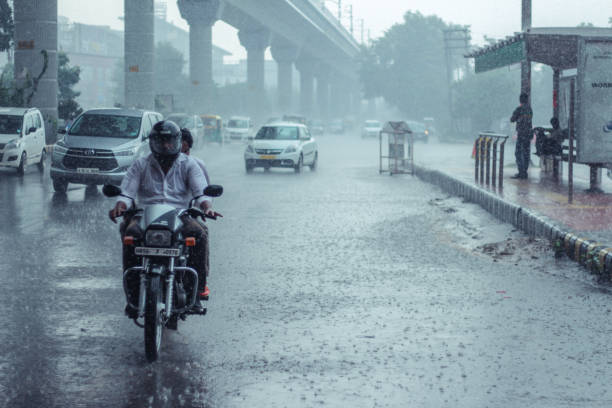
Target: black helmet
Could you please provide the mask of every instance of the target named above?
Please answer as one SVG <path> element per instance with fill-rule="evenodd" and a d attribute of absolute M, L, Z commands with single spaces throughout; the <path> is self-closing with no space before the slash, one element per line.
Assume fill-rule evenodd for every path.
<path fill-rule="evenodd" d="M 149 135 L 149 144 L 151 152 L 160 164 L 172 164 L 179 154 L 181 150 L 181 130 L 173 121 L 160 121 L 155 124 Z"/>

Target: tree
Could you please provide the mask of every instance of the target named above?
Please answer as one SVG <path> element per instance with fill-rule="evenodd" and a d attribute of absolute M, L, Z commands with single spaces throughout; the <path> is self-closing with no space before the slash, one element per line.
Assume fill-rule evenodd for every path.
<path fill-rule="evenodd" d="M 392 26 L 383 37 L 375 41 L 372 46 L 362 51 L 360 72 L 365 96 L 370 97 L 382 96 L 389 103 L 405 114 L 406 118 L 419 119 L 428 116 L 441 118 L 443 123 L 448 117 L 448 90 L 443 35 L 443 30 L 450 26 L 436 16 L 424 16 L 418 12 L 406 12 L 403 23 Z"/>
<path fill-rule="evenodd" d="M 14 23 L 12 15 L 12 11 L 10 5 L 8 4 L 8 0 L 0 0 L 0 51 L 5 51 L 9 50 L 11 46 L 13 41 L 14 31 Z"/>
<path fill-rule="evenodd" d="M 65 120 L 72 120 L 82 112 L 82 109 L 76 100 L 80 93 L 72 89 L 80 81 L 80 67 L 71 67 L 69 63 L 69 59 L 65 52 L 60 51 L 58 54 L 58 117 Z"/>

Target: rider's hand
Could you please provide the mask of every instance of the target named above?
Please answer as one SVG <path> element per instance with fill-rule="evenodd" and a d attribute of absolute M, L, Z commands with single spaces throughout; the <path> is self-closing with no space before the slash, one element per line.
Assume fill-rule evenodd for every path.
<path fill-rule="evenodd" d="M 127 209 L 127 208 L 126 204 L 120 201 L 116 203 L 116 205 L 109 213 L 109 217 L 115 224 L 116 222 L 116 218 L 121 216 Z"/>
<path fill-rule="evenodd" d="M 223 217 L 221 214 L 213 210 L 211 202 L 207 200 L 204 200 L 200 205 L 201 210 L 206 214 L 206 216 L 213 218 L 213 219 L 217 217 Z"/>

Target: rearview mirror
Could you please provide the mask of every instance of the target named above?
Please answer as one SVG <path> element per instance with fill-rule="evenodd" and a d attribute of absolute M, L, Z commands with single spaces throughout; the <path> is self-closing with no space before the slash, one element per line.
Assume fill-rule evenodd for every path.
<path fill-rule="evenodd" d="M 211 197 L 218 197 L 222 195 L 223 193 L 223 186 L 219 185 L 209 185 L 203 190 L 204 195 Z"/>
<path fill-rule="evenodd" d="M 122 192 L 121 188 L 117 186 L 108 184 L 107 184 L 103 186 L 102 190 L 103 194 L 107 197 L 115 197 L 119 196 Z"/>

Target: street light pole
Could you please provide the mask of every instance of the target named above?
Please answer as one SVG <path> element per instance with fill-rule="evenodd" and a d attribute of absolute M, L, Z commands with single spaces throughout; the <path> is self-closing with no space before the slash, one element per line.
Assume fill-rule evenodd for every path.
<path fill-rule="evenodd" d="M 529 96 L 529 100 L 531 100 L 531 62 L 526 55 L 524 60 L 521 63 L 521 93 L 525 93 Z M 523 33 L 527 33 L 527 30 L 531 28 L 532 20 L 532 0 L 522 0 L 522 20 L 521 24 Z M 525 48 L 527 47 L 526 38 L 524 38 L 525 44 Z"/>

